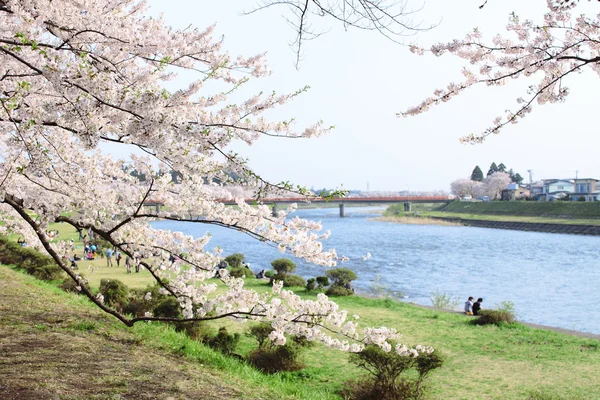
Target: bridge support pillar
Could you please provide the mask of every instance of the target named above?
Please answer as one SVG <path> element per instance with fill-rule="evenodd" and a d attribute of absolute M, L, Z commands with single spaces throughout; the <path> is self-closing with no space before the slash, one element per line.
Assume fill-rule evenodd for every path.
<path fill-rule="evenodd" d="M 344 203 L 340 203 L 339 206 L 339 211 L 340 217 L 345 217 L 345 207 Z"/>
<path fill-rule="evenodd" d="M 404 205 L 404 211 L 408 211 L 407 212 L 411 211 L 411 203 L 409 202 L 405 202 Z"/>
<path fill-rule="evenodd" d="M 277 203 L 276 205 L 275 202 L 272 206 L 272 215 L 273 217 L 277 217 L 278 215 Z"/>

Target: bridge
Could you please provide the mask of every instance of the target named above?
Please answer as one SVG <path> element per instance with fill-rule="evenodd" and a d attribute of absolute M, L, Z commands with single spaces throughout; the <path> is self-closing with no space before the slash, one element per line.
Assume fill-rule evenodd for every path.
<path fill-rule="evenodd" d="M 454 199 L 447 196 L 398 196 L 396 197 L 351 197 L 327 199 L 325 198 L 315 198 L 309 199 L 304 197 L 292 198 L 294 197 L 284 198 L 264 198 L 260 200 L 262 204 L 272 204 L 272 215 L 277 216 L 278 211 L 277 204 L 305 203 L 338 203 L 340 217 L 345 217 L 345 204 L 379 204 L 404 203 L 404 211 L 411 211 L 411 203 L 450 203 Z M 157 212 L 163 204 L 161 201 L 153 200 L 147 200 L 143 206 L 155 207 Z M 226 205 L 234 205 L 237 203 L 230 199 L 216 199 L 215 201 L 220 202 Z M 247 203 L 255 203 L 256 199 L 251 198 L 243 200 Z"/>

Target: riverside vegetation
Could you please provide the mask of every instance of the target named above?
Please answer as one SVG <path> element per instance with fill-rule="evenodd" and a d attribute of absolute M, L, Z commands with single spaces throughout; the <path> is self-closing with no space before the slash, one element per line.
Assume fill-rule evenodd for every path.
<path fill-rule="evenodd" d="M 557 201 L 553 202 L 523 201 L 504 201 L 476 202 L 455 201 L 441 206 L 434 204 L 414 204 L 412 212 L 405 213 L 402 204 L 391 205 L 386 210 L 383 216 L 395 220 L 408 217 L 432 221 L 427 217 L 461 219 L 473 219 L 491 221 L 544 223 L 580 225 L 600 225 L 600 202 L 579 202 Z"/>
<path fill-rule="evenodd" d="M 500 322 L 496 325 L 477 326 L 472 323 L 473 319 L 465 316 L 425 309 L 388 299 L 369 299 L 356 296 L 337 297 L 337 302 L 350 313 L 360 314 L 371 326 L 383 325 L 400 328 L 405 343 L 429 343 L 445 355 L 444 367 L 434 371 L 426 383 L 427 397 L 433 399 L 452 398 L 545 399 L 552 398 L 579 399 L 594 398 L 590 393 L 600 393 L 600 383 L 597 379 L 600 368 L 600 348 L 599 341 L 568 336 L 550 331 L 532 329 L 517 323 Z M 367 375 L 347 358 L 334 356 L 334 352 L 319 345 L 299 349 L 297 362 L 304 367 L 269 375 L 262 374 L 241 361 L 256 351 L 257 335 L 247 335 L 248 326 L 226 321 L 207 323 L 203 327 L 213 339 L 212 347 L 227 348 L 230 336 L 236 337 L 235 356 L 226 356 L 181 332 L 177 333 L 175 327 L 143 323 L 128 329 L 107 316 L 103 316 L 81 296 L 59 292 L 51 285 L 36 281 L 3 267 L 1 271 L 3 286 L 2 314 L 19 319 L 16 313 L 3 313 L 10 308 L 21 310 L 24 316 L 15 329 L 7 327 L 14 324 L 5 316 L 2 320 L 3 337 L 10 336 L 15 343 L 33 333 L 41 341 L 35 346 L 45 352 L 52 345 L 50 335 L 67 332 L 76 333 L 77 338 L 93 342 L 99 338 L 114 338 L 133 345 L 135 350 L 122 353 L 136 362 L 136 357 L 166 356 L 175 370 L 197 371 L 199 364 L 210 367 L 209 375 L 220 377 L 228 382 L 241 382 L 250 390 L 243 395 L 247 398 L 269 397 L 310 399 L 315 398 L 339 398 L 340 389 L 353 386 L 349 382 L 363 382 Z M 3 376 L 11 370 L 9 383 L 32 390 L 75 391 L 68 382 L 76 381 L 79 369 L 75 368 L 63 378 L 48 378 L 52 373 L 52 365 L 35 372 L 12 353 L 5 353 Z M 96 393 L 134 393 L 143 374 L 133 377 L 121 370 L 109 380 L 105 379 L 90 389 Z M 145 287 L 152 281 L 148 273 L 128 274 L 121 268 L 112 268 L 112 274 L 133 292 L 146 293 Z M 269 290 L 268 282 L 248 277 L 245 284 L 260 292 Z M 232 385 L 224 385 L 225 396 L 216 398 L 239 397 Z M 89 279 L 92 289 L 97 291 L 102 283 L 102 278 Z M 294 288 L 305 298 L 314 298 L 316 293 Z M 41 300 L 22 301 L 28 292 Z M 99 266 L 90 278 L 108 268 Z M 60 310 L 60 317 L 54 316 L 52 310 Z M 199 380 L 203 386 L 207 379 L 193 377 Z M 158 385 L 158 390 L 174 390 Z M 152 367 L 148 366 L 144 373 L 151 373 Z M 123 293 L 123 289 L 116 288 L 115 293 Z M 45 388 L 33 382 L 44 382 Z M 63 355 L 73 361 L 72 355 Z"/>

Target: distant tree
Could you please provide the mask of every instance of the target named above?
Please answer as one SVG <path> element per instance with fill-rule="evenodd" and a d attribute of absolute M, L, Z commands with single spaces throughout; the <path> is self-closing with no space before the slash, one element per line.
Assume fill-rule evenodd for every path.
<path fill-rule="evenodd" d="M 457 179 L 451 183 L 451 192 L 457 196 L 460 197 L 468 196 L 475 197 L 477 189 L 483 183 L 475 181 L 468 179 Z"/>
<path fill-rule="evenodd" d="M 470 180 L 471 179 L 472 181 L 476 181 L 480 182 L 483 181 L 484 177 L 483 178 L 483 173 L 479 166 L 476 166 L 472 172 Z"/>
<path fill-rule="evenodd" d="M 500 163 L 497 168 L 498 168 L 498 172 L 507 172 L 507 170 L 506 166 L 502 163 Z"/>
<path fill-rule="evenodd" d="M 486 178 L 478 188 L 477 187 L 476 194 L 479 196 L 487 196 L 491 199 L 500 199 L 501 191 L 507 188 L 508 185 L 511 181 L 508 173 L 502 172 L 495 172 Z"/>
<path fill-rule="evenodd" d="M 518 173 L 517 174 L 516 173 L 512 179 L 512 182 L 519 184 L 521 184 L 523 182 L 524 178 Z"/>
<path fill-rule="evenodd" d="M 492 175 L 494 173 L 499 172 L 499 170 L 495 162 L 492 162 L 488 171 L 487 174 L 488 177 Z"/>

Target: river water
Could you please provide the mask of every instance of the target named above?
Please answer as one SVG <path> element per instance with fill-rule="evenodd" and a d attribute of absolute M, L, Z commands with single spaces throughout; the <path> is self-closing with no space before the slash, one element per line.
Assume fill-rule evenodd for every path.
<path fill-rule="evenodd" d="M 513 302 L 519 320 L 539 324 L 600 334 L 600 237 L 554 234 L 456 226 L 408 225 L 371 220 L 383 208 L 371 207 L 346 207 L 346 218 L 340 218 L 338 208 L 305 209 L 297 211 L 294 215 L 323 222 L 324 228 L 332 230 L 332 235 L 324 244 L 325 248 L 335 248 L 339 254 L 352 258 L 341 266 L 354 269 L 359 276 L 354 286 L 358 292 L 370 292 L 379 275 L 379 284 L 384 284 L 391 290 L 401 292 L 404 301 L 431 306 L 430 295 L 436 291 L 448 293 L 460 299 L 459 310 L 469 296 L 484 298 L 483 308 L 493 308 L 505 300 Z M 236 252 L 244 253 L 253 270 L 270 269 L 270 261 L 284 256 L 276 250 L 245 235 L 222 228 L 199 224 L 158 221 L 153 223 L 154 227 L 199 236 L 209 231 L 213 235 L 209 247 L 222 246 L 226 255 Z M 295 259 L 298 266 L 296 273 L 306 278 L 324 274 L 324 268 Z M 365 261 L 361 257 L 368 253 L 373 256 Z"/>

